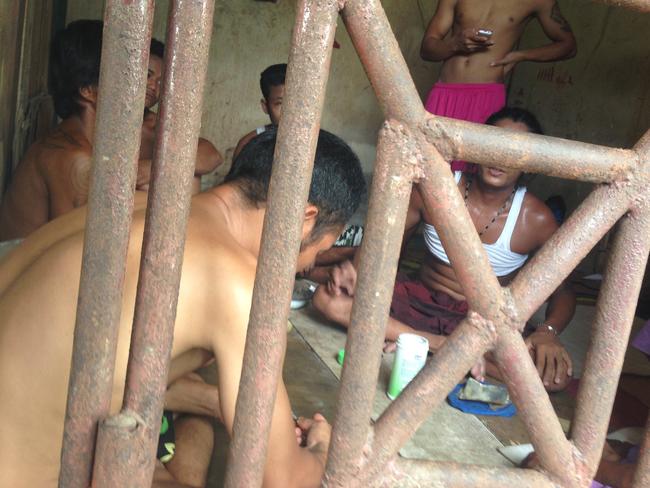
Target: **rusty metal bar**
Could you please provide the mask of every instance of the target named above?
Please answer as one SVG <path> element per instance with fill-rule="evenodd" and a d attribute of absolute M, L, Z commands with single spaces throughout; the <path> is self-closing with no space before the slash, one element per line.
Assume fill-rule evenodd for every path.
<path fill-rule="evenodd" d="M 400 120 L 404 123 L 415 124 L 425 115 L 425 111 L 401 51 L 382 6 L 379 0 L 347 0 L 341 14 L 343 20 L 361 61 L 372 84 L 386 119 Z"/>
<path fill-rule="evenodd" d="M 382 414 L 375 424 L 371 451 L 372 455 L 368 461 L 368 469 L 375 477 L 414 433 L 459 381 L 463 378 L 476 362 L 478 358 L 496 343 L 496 326 L 471 311 L 469 316 L 461 323 L 439 351 L 430 359 L 423 369 Z"/>
<path fill-rule="evenodd" d="M 394 468 L 389 471 L 388 477 L 393 483 L 388 482 L 385 486 L 398 486 L 402 488 L 420 488 L 425 486 L 434 487 L 474 488 L 556 488 L 558 485 L 544 474 L 534 470 L 527 470 L 515 468 L 503 468 L 448 462 L 436 462 L 421 460 L 415 460 L 398 458 L 394 463 Z"/>
<path fill-rule="evenodd" d="M 650 12 L 650 1 L 646 0 L 591 0 L 598 3 L 603 3 L 609 5 L 609 6 L 620 7 L 638 11 L 641 12 L 646 13 Z"/>
<path fill-rule="evenodd" d="M 520 417 L 525 425 L 540 461 L 542 468 L 567 483 L 567 486 L 576 486 L 578 478 L 574 468 L 574 448 L 565 436 L 560 423 L 522 337 L 517 330 L 501 328 L 499 332 L 499 340 L 494 354 L 501 373 L 508 387 L 512 401 L 522 413 Z"/>
<path fill-rule="evenodd" d="M 646 425 L 645 435 L 641 447 L 640 456 L 638 462 L 633 485 L 633 488 L 644 488 L 650 486 L 650 417 L 649 415 Z"/>
<path fill-rule="evenodd" d="M 630 185 L 622 184 L 603 185 L 592 192 L 517 275 L 509 286 L 518 314 L 519 323 L 523 325 L 570 273 L 628 209 L 634 194 Z"/>
<path fill-rule="evenodd" d="M 94 486 L 150 486 L 153 475 L 156 445 L 159 432 L 171 352 L 178 297 L 198 138 L 201 122 L 203 92 L 211 38 L 214 0 L 174 0 L 170 7 L 162 100 L 158 120 L 151 188 L 149 194 L 133 326 L 122 413 L 118 416 L 118 420 L 100 425 L 101 443 L 97 452 L 96 466 L 100 468 L 93 478 Z M 127 443 L 124 439 L 125 435 L 131 437 Z"/>
<path fill-rule="evenodd" d="M 590 474 L 594 474 L 600 458 L 610 416 L 637 303 L 640 288 L 650 249 L 650 214 L 647 206 L 642 213 L 633 212 L 623 219 L 615 237 L 609 258 L 596 309 L 596 318 L 592 328 L 589 347 L 585 364 L 585 370 L 581 379 L 577 405 L 572 430 L 572 438 L 584 457 L 586 466 Z"/>
<path fill-rule="evenodd" d="M 286 345 L 286 327 L 290 298 L 296 270 L 305 207 L 308 195 L 335 33 L 338 9 L 338 1 L 301 0 L 296 7 L 297 14 L 289 62 L 282 118 L 280 123 L 256 277 L 241 376 L 225 483 L 226 488 L 261 486 L 265 465 L 267 448 L 274 403 Z"/>
<path fill-rule="evenodd" d="M 113 386 L 113 375 L 121 308 L 126 256 L 129 236 L 139 149 L 153 11 L 153 0 L 139 0 L 128 2 L 108 0 L 105 7 L 103 41 L 96 126 L 86 228 L 64 431 L 59 486 L 87 488 L 90 483 L 97 423 L 108 414 Z"/>
<path fill-rule="evenodd" d="M 360 467 L 362 450 L 367 441 L 383 345 L 404 227 L 413 178 L 417 170 L 416 157 L 417 146 L 414 139 L 401 124 L 389 121 L 381 129 L 378 143 L 377 156 L 367 217 L 365 234 L 360 251 L 360 261 L 357 285 L 346 346 L 345 359 L 337 403 L 337 411 L 330 444 L 324 484 L 331 487 L 348 485 Z"/>
<path fill-rule="evenodd" d="M 503 302 L 500 285 L 490 266 L 487 256 L 450 169 L 449 164 L 445 162 L 436 148 L 423 142 L 421 146 L 424 156 L 422 167 L 424 176 L 419 182 L 420 193 L 427 211 L 432 218 L 464 294 L 471 309 L 490 319 L 495 319 L 499 316 Z"/>
<path fill-rule="evenodd" d="M 625 179 L 629 172 L 638 166 L 638 158 L 635 152 L 631 150 L 612 148 L 528 133 L 507 131 L 499 128 L 431 115 L 427 115 L 422 127 L 429 141 L 435 144 L 446 160 L 461 159 L 480 164 L 518 169 L 526 172 L 544 174 L 563 178 L 600 183 Z"/>

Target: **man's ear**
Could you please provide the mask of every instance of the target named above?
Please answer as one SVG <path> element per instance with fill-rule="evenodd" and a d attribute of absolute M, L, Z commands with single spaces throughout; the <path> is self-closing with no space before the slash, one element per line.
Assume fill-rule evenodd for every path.
<path fill-rule="evenodd" d="M 262 98 L 260 101 L 263 112 L 268 115 L 269 113 L 266 99 Z"/>
<path fill-rule="evenodd" d="M 98 88 L 97 85 L 89 85 L 79 89 L 79 95 L 82 101 L 88 102 L 94 105 L 98 104 L 97 103 Z"/>
<path fill-rule="evenodd" d="M 315 226 L 319 211 L 317 207 L 313 205 L 308 203 L 305 210 L 305 214 L 303 223 L 302 238 L 303 241 L 309 236 L 315 227 Z"/>

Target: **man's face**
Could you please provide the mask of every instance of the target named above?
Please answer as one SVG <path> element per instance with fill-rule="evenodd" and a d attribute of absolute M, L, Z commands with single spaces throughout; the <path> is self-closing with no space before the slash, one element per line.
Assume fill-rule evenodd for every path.
<path fill-rule="evenodd" d="M 157 56 L 151 54 L 149 61 L 147 79 L 147 85 L 145 102 L 145 106 L 148 110 L 158 103 L 160 95 L 160 87 L 163 65 L 163 60 Z"/>
<path fill-rule="evenodd" d="M 276 86 L 271 86 L 268 99 L 262 99 L 261 102 L 263 111 L 268 114 L 273 125 L 278 126 L 280 118 L 283 99 L 284 91 L 284 85 L 278 85 Z"/>
<path fill-rule="evenodd" d="M 521 171 L 514 169 L 483 166 L 479 166 L 479 176 L 484 183 L 495 188 L 503 188 L 510 187 L 517 182 L 522 173 Z M 503 119 L 493 124 L 497 127 L 520 132 L 529 132 L 528 127 L 523 123 L 514 121 L 510 119 Z"/>
<path fill-rule="evenodd" d="M 333 231 L 329 231 L 325 233 L 318 239 L 306 245 L 303 245 L 298 257 L 297 268 L 297 272 L 300 273 L 308 271 L 314 267 L 316 258 L 318 254 L 331 248 L 338 238 L 344 228 L 342 227 Z"/>

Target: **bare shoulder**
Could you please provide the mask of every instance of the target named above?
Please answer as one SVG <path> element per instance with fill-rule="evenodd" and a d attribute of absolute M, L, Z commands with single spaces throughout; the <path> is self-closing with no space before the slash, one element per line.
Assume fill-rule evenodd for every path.
<path fill-rule="evenodd" d="M 522 205 L 520 220 L 523 227 L 535 239 L 534 247 L 540 247 L 557 230 L 558 226 L 554 216 L 550 209 L 544 202 L 531 192 L 527 192 Z"/>
<path fill-rule="evenodd" d="M 257 133 L 256 129 L 252 131 L 246 134 L 238 141 L 237 145 L 233 154 L 233 158 L 237 156 L 241 151 L 252 139 L 256 137 Z"/>

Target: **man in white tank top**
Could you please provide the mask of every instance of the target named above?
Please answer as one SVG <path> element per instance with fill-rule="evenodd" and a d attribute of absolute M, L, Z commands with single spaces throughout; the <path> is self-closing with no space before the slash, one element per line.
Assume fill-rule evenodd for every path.
<path fill-rule="evenodd" d="M 540 248 L 557 229 L 557 224 L 551 211 L 542 201 L 518 185 L 521 175 L 520 171 L 481 166 L 476 176 L 456 174 L 456 180 L 473 222 L 480 236 L 492 267 L 502 285 L 509 283 L 530 255 Z M 425 208 L 417 186 L 415 186 L 410 201 L 405 233 L 405 243 L 420 223 L 424 221 L 424 235 L 428 251 L 422 264 L 419 279 L 411 280 L 401 274 L 397 277 L 386 335 L 387 341 L 395 341 L 399 333 L 414 332 L 426 337 L 433 352 L 441 347 L 448 336 L 466 315 L 468 307 L 462 290 Z M 557 391 L 565 388 L 571 379 L 572 365 L 570 357 L 557 337 L 569 323 L 575 310 L 575 296 L 568 286 L 563 285 L 550 297 L 544 322 L 527 327 L 527 342 L 541 378 L 548 391 Z M 332 271 L 330 282 L 318 288 L 313 299 L 314 306 L 328 318 L 347 327 L 349 323 L 357 272 L 352 263 L 348 262 Z M 511 130 L 542 132 L 532 114 L 521 109 L 506 108 L 493 115 L 487 123 Z M 488 362 L 488 374 L 500 377 L 496 367 Z"/>

